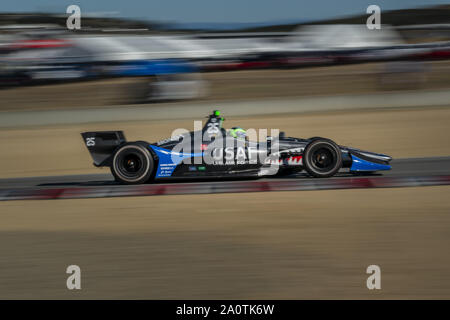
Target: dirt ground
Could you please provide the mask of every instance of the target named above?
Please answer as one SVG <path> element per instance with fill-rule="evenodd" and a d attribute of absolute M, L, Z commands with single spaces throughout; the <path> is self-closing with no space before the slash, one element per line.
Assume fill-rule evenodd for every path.
<path fill-rule="evenodd" d="M 449 250 L 450 240 L 450 187 L 425 187 L 417 188 L 258 193 L 71 200 L 12 201 L 0 203 L 1 220 L 0 229 L 0 299 L 35 298 L 216 299 L 265 299 L 356 298 L 375 299 L 450 298 Z M 81 267 L 81 291 L 66 290 L 66 267 L 73 264 Z M 374 264 L 381 267 L 381 290 L 368 290 L 366 286 L 366 267 Z"/>
<path fill-rule="evenodd" d="M 340 144 L 388 154 L 395 158 L 410 157 L 450 156 L 450 145 L 448 139 L 448 125 L 450 121 L 450 108 L 422 108 L 424 109 L 337 112 L 312 114 L 273 116 L 260 116 L 249 118 L 226 117 L 225 126 L 227 128 L 238 125 L 244 128 L 277 128 L 286 132 L 288 136 L 301 137 L 324 136 L 332 139 Z M 175 128 L 193 129 L 193 121 L 152 121 L 109 123 L 5 129 L 0 129 L 0 149 L 2 153 L 0 160 L 0 177 L 5 178 L 10 177 L 94 173 L 104 172 L 109 169 L 100 169 L 93 167 L 91 158 L 80 136 L 80 131 L 123 130 L 128 140 L 145 140 L 152 142 L 169 137 Z"/>
<path fill-rule="evenodd" d="M 208 84 L 208 95 L 200 100 L 214 102 L 251 99 L 306 96 L 369 93 L 374 93 L 383 91 L 441 89 L 450 87 L 450 61 L 435 61 L 424 64 L 420 62 L 372 63 L 292 69 L 274 69 L 242 71 L 202 73 L 202 77 Z M 0 111 L 11 110 L 70 109 L 118 105 L 137 103 L 137 98 L 142 97 L 151 79 L 139 78 L 124 78 L 53 85 L 12 88 L 0 90 Z M 174 102 L 182 105 L 186 101 Z M 151 108 L 152 104 L 147 105 Z"/>

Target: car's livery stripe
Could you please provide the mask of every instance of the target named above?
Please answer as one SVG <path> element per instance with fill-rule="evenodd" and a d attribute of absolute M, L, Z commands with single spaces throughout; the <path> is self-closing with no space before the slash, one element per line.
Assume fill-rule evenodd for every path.
<path fill-rule="evenodd" d="M 382 164 L 362 159 L 358 157 L 353 154 L 351 154 L 352 161 L 352 165 L 350 169 L 350 171 L 356 172 L 367 171 L 371 171 L 369 172 L 376 171 L 391 170 L 391 166 L 387 164 Z"/>
<path fill-rule="evenodd" d="M 203 153 L 179 153 L 153 145 L 150 145 L 150 148 L 155 152 L 158 157 L 158 165 L 156 175 L 157 178 L 166 177 L 170 177 L 177 166 L 185 159 L 196 157 L 200 157 L 203 156 Z"/>
<path fill-rule="evenodd" d="M 82 188 L 78 187 L 56 188 L 25 188 L 9 190 L 0 190 L 0 201 L 13 200 L 37 200 L 60 199 L 95 198 L 113 197 L 193 194 L 234 193 L 248 192 L 295 191 L 337 189 L 380 188 L 405 187 L 416 187 L 440 185 L 450 185 L 450 175 L 436 175 L 432 176 L 394 177 L 344 177 L 332 179 L 291 179 L 272 181 L 242 181 L 220 182 L 214 181 L 210 183 L 149 184 L 145 185 L 111 185 Z"/>

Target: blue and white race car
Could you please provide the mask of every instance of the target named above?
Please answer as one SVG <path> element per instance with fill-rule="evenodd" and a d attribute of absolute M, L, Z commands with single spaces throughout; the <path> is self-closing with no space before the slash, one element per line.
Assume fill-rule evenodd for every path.
<path fill-rule="evenodd" d="M 306 139 L 287 137 L 282 132 L 276 137 L 267 137 L 266 141 L 261 142 L 249 141 L 244 129 L 235 127 L 227 131 L 222 126 L 224 119 L 217 110 L 210 115 L 201 131 L 186 132 L 155 143 L 141 141 L 127 142 L 122 131 L 83 132 L 82 137 L 97 167 L 109 167 L 116 180 L 126 184 L 138 184 L 156 180 L 190 178 L 206 178 L 261 177 L 271 175 L 287 175 L 305 170 L 310 176 L 320 178 L 331 177 L 343 169 L 355 174 L 368 173 L 392 169 L 389 163 L 393 158 L 386 155 L 338 145 L 330 139 L 315 137 Z"/>

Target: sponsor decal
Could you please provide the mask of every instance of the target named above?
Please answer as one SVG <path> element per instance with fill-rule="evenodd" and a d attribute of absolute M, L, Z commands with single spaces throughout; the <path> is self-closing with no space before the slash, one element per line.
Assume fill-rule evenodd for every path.
<path fill-rule="evenodd" d="M 167 176 L 171 175 L 174 169 L 173 165 L 179 165 L 182 160 L 183 165 L 189 165 L 193 164 L 197 165 L 197 170 L 199 171 L 198 165 L 224 165 L 228 166 L 241 165 L 252 165 L 265 164 L 271 166 L 271 162 L 265 162 L 268 157 L 279 159 L 279 145 L 278 141 L 279 129 L 270 129 L 270 136 L 267 129 L 256 129 L 250 128 L 245 131 L 245 137 L 234 137 L 228 133 L 221 127 L 222 118 L 211 118 L 203 128 L 201 121 L 194 121 L 194 131 L 191 132 L 183 128 L 179 128 L 173 131 L 172 138 L 160 141 L 155 146 L 159 146 L 171 141 L 177 141 L 172 148 L 164 149 L 159 147 L 151 146 L 158 155 L 160 164 L 171 164 L 170 169 L 163 171 L 158 169 L 156 177 Z M 277 171 L 279 166 L 275 165 L 273 172 Z M 295 163 L 297 159 L 291 160 Z"/>
<path fill-rule="evenodd" d="M 179 164 L 185 159 L 189 159 L 193 157 L 201 157 L 202 153 L 195 154 L 189 153 L 178 153 L 171 150 L 166 149 L 152 145 L 149 147 L 157 154 L 159 161 L 159 165 L 156 173 L 156 177 L 170 177 L 177 166 Z"/>
<path fill-rule="evenodd" d="M 257 164 L 258 162 L 257 155 L 258 157 L 257 148 L 255 147 L 246 147 L 240 146 L 242 147 L 236 147 L 216 148 L 212 150 L 213 164 L 216 165 L 230 165 L 253 164 Z"/>
<path fill-rule="evenodd" d="M 174 135 L 176 136 L 172 136 L 169 138 L 161 140 L 156 143 L 158 146 L 164 144 L 169 143 L 167 142 L 179 141 L 182 137 L 182 135 Z"/>

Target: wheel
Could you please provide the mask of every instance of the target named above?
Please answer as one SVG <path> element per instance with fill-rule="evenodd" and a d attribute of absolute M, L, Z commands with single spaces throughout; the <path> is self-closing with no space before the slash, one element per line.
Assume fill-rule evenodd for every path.
<path fill-rule="evenodd" d="M 129 143 L 122 146 L 115 152 L 111 167 L 111 171 L 117 182 L 118 181 L 127 184 L 139 184 L 147 182 L 151 177 L 155 167 L 153 158 L 149 150 L 141 144 L 137 143 Z"/>
<path fill-rule="evenodd" d="M 311 176 L 321 178 L 330 177 L 336 174 L 342 166 L 342 156 L 340 148 L 331 140 L 322 138 L 317 138 L 308 144 L 304 151 L 303 161 L 305 169 Z"/>

